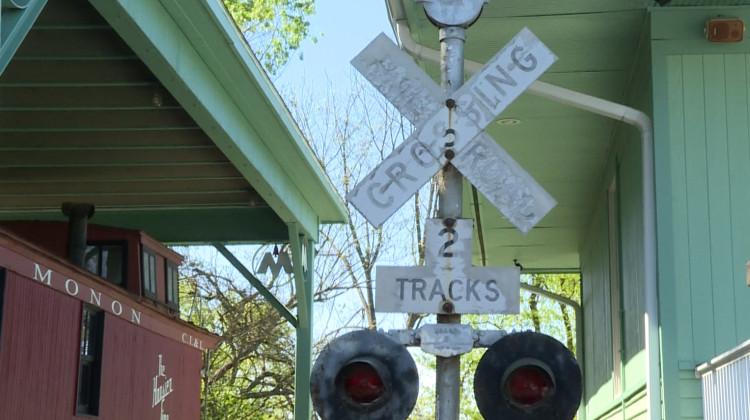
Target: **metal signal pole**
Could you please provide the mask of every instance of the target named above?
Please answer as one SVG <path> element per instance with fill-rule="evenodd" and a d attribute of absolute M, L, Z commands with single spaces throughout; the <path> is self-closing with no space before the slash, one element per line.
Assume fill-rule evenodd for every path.
<path fill-rule="evenodd" d="M 436 420 L 458 420 L 460 401 L 460 356 L 444 357 L 436 356 Z M 441 57 L 441 87 L 450 96 L 463 84 L 464 78 L 463 58 L 466 29 L 462 27 L 450 26 L 440 29 Z M 451 228 L 451 221 L 462 217 L 463 175 L 449 162 L 440 172 L 438 214 L 444 221 L 445 226 Z M 453 305 L 445 304 L 443 308 L 446 314 L 437 314 L 437 323 L 442 324 L 461 324 L 461 314 L 453 314 Z M 446 158 L 452 158 L 454 152 L 450 147 L 454 136 L 451 132 L 450 121 L 446 135 Z M 446 105 L 455 111 L 455 101 L 449 99 Z"/>
<path fill-rule="evenodd" d="M 435 1 L 424 1 L 424 7 L 428 16 L 439 28 L 439 39 L 441 47 L 441 87 L 449 97 L 464 84 L 464 45 L 466 37 L 466 28 L 476 20 L 481 12 L 482 6 L 489 0 L 475 0 L 451 4 L 439 0 Z M 445 135 L 445 156 L 449 161 L 443 168 L 438 175 L 439 191 L 438 214 L 446 228 L 452 228 L 455 221 L 462 217 L 463 175 L 449 162 L 456 155 L 452 148 L 455 134 L 451 126 L 457 103 L 452 98 L 447 100 L 446 105 L 449 109 L 447 127 Z M 436 356 L 436 420 L 458 420 L 460 404 L 460 355 L 449 357 Z M 461 315 L 454 313 L 453 303 L 447 300 L 442 307 L 443 313 L 437 315 L 437 324 L 461 324 Z"/>

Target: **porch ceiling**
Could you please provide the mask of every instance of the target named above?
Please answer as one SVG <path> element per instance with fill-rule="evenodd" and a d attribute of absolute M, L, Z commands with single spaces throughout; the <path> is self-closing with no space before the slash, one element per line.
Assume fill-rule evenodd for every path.
<path fill-rule="evenodd" d="M 173 78 L 164 84 L 122 37 L 87 0 L 50 0 L 0 77 L 0 220 L 37 219 L 64 219 L 59 207 L 64 200 L 96 204 L 95 223 L 140 229 L 165 242 L 227 242 L 284 241 L 288 239 L 288 214 L 280 213 L 281 204 L 263 199 L 273 193 L 265 182 L 260 193 L 247 163 L 235 158 L 247 144 L 237 144 L 231 160 L 208 132 L 217 133 L 217 127 L 198 123 L 194 117 L 195 103 L 186 109 L 164 85 L 178 86 L 182 82 Z M 322 195 L 319 200 L 332 211 L 317 212 L 321 220 L 342 220 L 341 203 Z M 263 114 L 269 106 L 267 98 L 258 105 L 258 113 Z M 301 169 L 299 177 L 316 180 Z M 277 128 L 279 137 L 291 135 Z M 289 163 L 295 162 L 296 155 L 288 154 Z M 268 119 L 269 127 L 278 123 Z M 195 87 L 183 86 L 186 91 Z"/>
<path fill-rule="evenodd" d="M 487 265 L 511 265 L 515 258 L 526 269 L 574 270 L 580 268 L 579 249 L 586 230 L 618 122 L 524 93 L 485 130 L 558 201 L 557 206 L 527 235 L 520 233 L 479 193 L 476 201 L 469 185 L 465 187 L 464 217 L 478 217 L 482 231 L 475 233 L 474 262 L 481 264 L 483 249 Z M 644 0 L 570 0 L 566 1 L 490 0 L 475 24 L 468 29 L 465 50 L 466 59 L 484 63 L 524 27 L 528 28 L 560 58 L 539 80 L 618 103 L 624 98 L 642 35 L 647 29 L 647 8 L 655 2 Z M 389 7 L 392 18 L 405 17 L 413 37 L 418 43 L 439 50 L 437 29 L 429 22 L 421 6 L 410 0 L 390 0 Z M 419 63 L 438 81 L 439 67 L 431 63 Z M 502 125 L 497 122 L 502 119 L 517 119 L 520 125 Z"/>

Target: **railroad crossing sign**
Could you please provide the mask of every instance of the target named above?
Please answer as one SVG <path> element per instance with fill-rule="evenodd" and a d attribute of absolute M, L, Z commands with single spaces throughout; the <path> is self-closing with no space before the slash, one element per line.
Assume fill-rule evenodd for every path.
<path fill-rule="evenodd" d="M 459 219 L 446 223 L 441 219 L 427 219 L 425 227 L 425 265 L 416 267 L 376 266 L 377 285 L 376 289 L 375 310 L 379 312 L 432 313 L 483 313 L 518 313 L 520 297 L 520 269 L 516 267 L 471 267 L 473 219 Z"/>
<path fill-rule="evenodd" d="M 449 161 L 496 207 L 520 230 L 526 233 L 544 217 L 556 204 L 555 200 L 483 130 L 495 118 L 535 80 L 555 62 L 556 58 L 526 27 L 450 98 L 403 52 L 382 33 L 351 62 L 417 129 L 348 194 L 347 198 L 373 226 L 379 226 Z"/>

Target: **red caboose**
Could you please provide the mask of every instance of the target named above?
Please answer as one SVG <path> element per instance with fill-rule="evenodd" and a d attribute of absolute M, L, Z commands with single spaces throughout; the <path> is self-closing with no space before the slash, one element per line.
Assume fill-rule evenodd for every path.
<path fill-rule="evenodd" d="M 0 417 L 10 419 L 72 419 L 82 416 L 96 416 L 107 419 L 198 419 L 200 415 L 202 352 L 217 345 L 218 337 L 179 319 L 178 270 L 182 257 L 142 232 L 83 223 L 84 239 L 78 222 L 72 218 L 70 222 L 0 222 L 0 373 Z"/>

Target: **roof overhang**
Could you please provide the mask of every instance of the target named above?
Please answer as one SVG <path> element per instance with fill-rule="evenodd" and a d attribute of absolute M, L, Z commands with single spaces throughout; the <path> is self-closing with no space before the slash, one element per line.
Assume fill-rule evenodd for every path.
<path fill-rule="evenodd" d="M 0 213 L 0 219 L 63 219 L 59 209 L 62 201 L 86 201 L 96 205 L 95 223 L 142 229 L 162 241 L 184 243 L 281 241 L 288 236 L 288 224 L 295 223 L 308 237 L 317 239 L 319 223 L 340 223 L 346 221 L 346 209 L 279 96 L 220 0 L 94 0 L 90 2 L 49 0 L 0 77 Z"/>
<path fill-rule="evenodd" d="M 531 94 L 526 91 L 485 129 L 513 158 L 557 200 L 558 204 L 535 228 L 525 235 L 519 231 L 491 204 L 467 183 L 464 188 L 464 217 L 475 218 L 474 259 L 480 265 L 509 265 L 517 261 L 528 271 L 574 271 L 580 269 L 580 250 L 587 231 L 615 143 L 616 134 L 622 125 L 618 121 Z M 527 27 L 560 59 L 539 79 L 546 83 L 616 103 L 624 103 L 644 33 L 648 30 L 648 9 L 654 2 L 643 0 L 574 0 L 563 2 L 491 1 L 485 5 L 479 19 L 466 31 L 465 58 L 476 63 L 485 63 L 523 28 Z M 421 5 L 401 0 L 386 0 L 392 24 L 402 37 L 415 42 L 418 63 L 435 81 L 440 79 L 439 53 L 438 30 L 427 17 Z"/>

